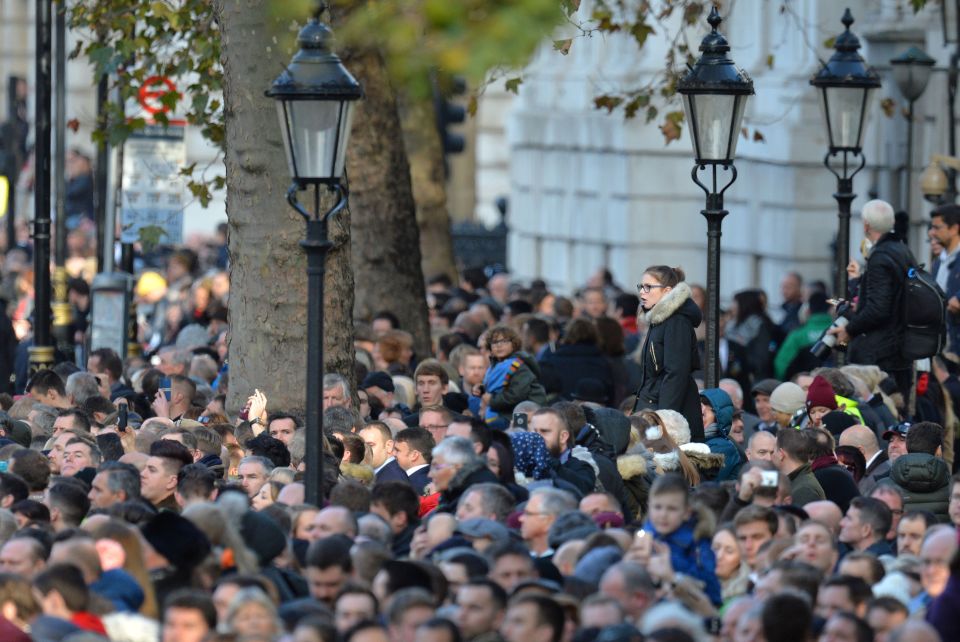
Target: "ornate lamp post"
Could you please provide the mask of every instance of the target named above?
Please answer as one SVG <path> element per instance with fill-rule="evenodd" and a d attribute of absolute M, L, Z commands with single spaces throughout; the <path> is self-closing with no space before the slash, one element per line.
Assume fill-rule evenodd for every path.
<path fill-rule="evenodd" d="M 717 387 L 719 382 L 720 239 L 723 218 L 729 213 L 723 206 L 723 194 L 737 178 L 734 160 L 747 98 L 754 94 L 753 81 L 738 68 L 728 54 L 730 48 L 725 38 L 717 30 L 722 20 L 715 6 L 707 19 L 713 30 L 703 39 L 700 48 L 702 55 L 686 76 L 678 82 L 678 91 L 683 97 L 684 111 L 689 124 L 695 157 L 695 164 L 691 173 L 693 181 L 706 193 L 706 207 L 700 212 L 707 220 L 708 252 L 707 292 L 708 298 L 706 346 L 706 387 Z M 721 187 L 717 176 L 720 169 L 730 174 L 729 180 Z M 700 180 L 700 171 L 707 171 L 709 186 Z"/>
<path fill-rule="evenodd" d="M 834 196 L 839 206 L 839 225 L 837 238 L 835 296 L 846 298 L 847 278 L 846 268 L 849 258 L 849 226 L 852 202 L 856 195 L 853 191 L 853 178 L 865 165 L 865 159 L 861 153 L 863 137 L 871 98 L 881 84 L 879 76 L 857 52 L 860 47 L 859 39 L 849 30 L 854 20 L 848 8 L 841 19 L 846 30 L 836 38 L 835 53 L 809 82 L 820 91 L 829 149 L 823 164 L 836 176 L 838 187 Z M 829 161 L 839 155 L 842 160 L 839 168 L 834 168 Z"/>
<path fill-rule="evenodd" d="M 322 409 L 324 290 L 325 257 L 332 244 L 328 239 L 328 220 L 347 205 L 347 189 L 341 184 L 354 102 L 362 97 L 362 88 L 330 49 L 332 34 L 327 26 L 318 21 L 323 8 L 300 32 L 298 38 L 300 49 L 265 95 L 276 100 L 287 160 L 293 181 L 287 193 L 288 203 L 306 220 L 306 240 L 300 242 L 308 258 L 308 340 L 306 389 L 306 501 L 319 506 L 322 499 Z M 321 189 L 323 185 L 338 198 L 336 204 L 324 213 L 320 208 Z M 306 209 L 297 201 L 297 192 L 313 187 L 313 213 Z"/>

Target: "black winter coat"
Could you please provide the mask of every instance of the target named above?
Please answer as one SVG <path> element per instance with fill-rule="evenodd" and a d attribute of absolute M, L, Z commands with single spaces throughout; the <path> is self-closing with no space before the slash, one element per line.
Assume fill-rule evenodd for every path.
<path fill-rule="evenodd" d="M 596 345 L 584 344 L 560 344 L 555 352 L 547 354 L 540 363 L 541 380 L 548 394 L 556 394 L 569 400 L 581 378 L 594 378 L 603 384 L 608 403 L 612 402 L 615 392 L 613 376 L 609 361 Z"/>
<path fill-rule="evenodd" d="M 459 470 L 450 481 L 448 488 L 441 493 L 436 511 L 442 513 L 455 513 L 460 498 L 472 485 L 483 483 L 500 483 L 494 473 L 482 461 L 475 464 L 465 465 Z"/>
<path fill-rule="evenodd" d="M 910 362 L 901 356 L 900 349 L 903 321 L 901 310 L 903 288 L 907 269 L 914 261 L 909 249 L 891 233 L 881 237 L 869 255 L 863 275 L 860 280 L 856 311 L 850 317 L 846 329 L 851 338 L 848 354 L 850 363 L 879 365 L 884 370 L 910 368 Z"/>
<path fill-rule="evenodd" d="M 695 331 L 702 321 L 702 313 L 691 297 L 691 290 L 686 283 L 681 282 L 664 296 L 651 310 L 644 314 L 649 327 L 641 352 L 641 381 L 637 394 L 636 409 L 671 409 L 683 414 L 689 424 L 692 442 L 704 442 L 704 435 L 698 390 L 692 374 L 701 368 Z"/>

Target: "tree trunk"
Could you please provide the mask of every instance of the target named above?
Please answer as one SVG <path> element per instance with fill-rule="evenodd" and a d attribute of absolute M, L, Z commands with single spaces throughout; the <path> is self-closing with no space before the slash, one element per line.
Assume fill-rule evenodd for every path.
<path fill-rule="evenodd" d="M 347 163 L 353 216 L 351 229 L 354 273 L 357 287 L 354 315 L 357 320 L 369 321 L 380 310 L 390 310 L 399 318 L 402 328 L 413 335 L 415 352 L 421 358 L 429 355 L 431 347 L 424 278 L 421 266 L 420 239 L 408 164 L 396 99 L 381 56 L 377 52 L 340 51 L 344 64 L 363 86 L 366 95 L 356 108 Z"/>
<path fill-rule="evenodd" d="M 285 197 L 291 178 L 285 159 L 274 101 L 263 94 L 290 59 L 272 37 L 283 30 L 268 11 L 269 3 L 218 0 L 219 25 L 222 35 L 226 124 L 226 167 L 231 291 L 229 305 L 230 334 L 229 355 L 230 373 L 228 407 L 235 412 L 257 387 L 267 395 L 269 410 L 303 410 L 306 397 L 306 256 L 298 244 L 305 236 L 304 220 L 288 206 Z M 329 234 L 336 246 L 328 253 L 326 266 L 324 359 L 327 372 L 338 372 L 353 382 L 353 277 L 350 264 L 349 211 L 330 223 Z M 302 201 L 308 210 L 312 208 L 313 194 L 304 191 Z M 322 397 L 322 389 L 310 392 Z"/>
<path fill-rule="evenodd" d="M 409 161 L 412 186 L 420 237 L 422 257 L 421 266 L 425 276 L 430 277 L 445 274 L 456 284 L 458 276 L 453 251 L 446 191 L 446 180 L 441 139 L 435 123 L 435 109 L 430 99 L 408 101 L 401 110 L 401 117 L 405 147 Z"/>

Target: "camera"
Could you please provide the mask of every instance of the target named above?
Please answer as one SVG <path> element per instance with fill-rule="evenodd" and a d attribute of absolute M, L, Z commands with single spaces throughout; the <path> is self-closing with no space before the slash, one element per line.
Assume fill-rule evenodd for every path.
<path fill-rule="evenodd" d="M 836 317 L 832 324 L 824 332 L 810 350 L 810 353 L 820 360 L 825 360 L 836 347 L 837 341 L 836 335 L 828 334 L 832 329 L 845 327 L 849 321 L 846 316 L 851 310 L 850 302 L 843 300 L 830 300 L 829 302 L 836 306 Z"/>
<path fill-rule="evenodd" d="M 779 484 L 779 472 L 775 471 L 761 470 L 761 487 L 778 488 Z"/>

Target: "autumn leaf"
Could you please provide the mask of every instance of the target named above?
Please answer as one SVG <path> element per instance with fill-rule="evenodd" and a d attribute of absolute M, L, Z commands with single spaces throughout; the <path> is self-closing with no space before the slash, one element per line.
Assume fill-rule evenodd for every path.
<path fill-rule="evenodd" d="M 643 47 L 648 36 L 655 34 L 654 29 L 645 23 L 640 22 L 632 26 L 630 31 L 637 43 L 638 47 Z"/>
<path fill-rule="evenodd" d="M 749 139 L 748 133 L 748 129 L 744 126 L 741 130 L 741 134 L 744 139 L 747 140 Z"/>
<path fill-rule="evenodd" d="M 472 117 L 476 115 L 478 108 L 478 99 L 475 94 L 470 96 L 467 107 L 468 114 Z"/>
<path fill-rule="evenodd" d="M 681 125 L 684 119 L 684 113 L 681 111 L 673 111 L 666 114 L 664 123 L 659 127 L 665 139 L 665 145 L 679 138 L 682 130 Z"/>
<path fill-rule="evenodd" d="M 694 25 L 701 17 L 705 8 L 703 4 L 697 3 L 691 3 L 685 6 L 683 20 L 688 25 Z"/>
<path fill-rule="evenodd" d="M 523 79 L 519 77 L 508 79 L 505 82 L 505 87 L 506 91 L 516 94 L 518 94 L 518 88 L 523 83 Z"/>
<path fill-rule="evenodd" d="M 823 46 L 826 48 L 834 48 L 836 41 L 836 37 L 834 36 L 829 38 L 824 41 Z"/>
<path fill-rule="evenodd" d="M 665 140 L 665 144 L 669 144 L 674 140 L 680 139 L 681 129 L 674 121 L 668 119 L 660 126 L 660 130 L 663 135 Z"/>
<path fill-rule="evenodd" d="M 555 40 L 553 43 L 554 50 L 558 51 L 563 55 L 567 55 L 571 48 L 573 41 L 571 37 L 570 39 L 560 40 Z"/>
<path fill-rule="evenodd" d="M 755 130 L 752 138 L 753 142 L 765 142 L 765 138 L 760 131 L 756 130 Z"/>
<path fill-rule="evenodd" d="M 880 102 L 880 106 L 886 117 L 891 118 L 894 114 L 896 110 L 896 105 L 895 101 L 891 97 L 887 97 Z"/>
<path fill-rule="evenodd" d="M 606 109 L 609 114 L 620 105 L 624 100 L 620 97 L 606 95 L 595 97 L 594 102 L 595 108 L 600 109 Z"/>
<path fill-rule="evenodd" d="M 74 118 L 67 121 L 66 125 L 68 129 L 70 129 L 74 134 L 78 131 L 80 124 L 78 119 Z"/>
<path fill-rule="evenodd" d="M 769 69 L 773 69 L 774 65 L 775 58 L 773 54 L 768 54 L 766 58 L 766 65 Z"/>

